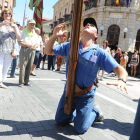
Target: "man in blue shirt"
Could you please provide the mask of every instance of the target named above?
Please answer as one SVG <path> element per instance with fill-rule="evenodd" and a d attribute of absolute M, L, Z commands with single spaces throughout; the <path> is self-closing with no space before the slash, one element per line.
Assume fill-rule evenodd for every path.
<path fill-rule="evenodd" d="M 90 17 L 91 18 L 86 18 L 83 23 L 84 28 L 83 29 L 82 33 L 82 37 L 79 44 L 79 52 L 77 65 L 76 72 L 76 86 L 82 90 L 83 89 L 87 88 L 92 87 L 89 91 L 83 94 L 78 96 L 73 99 L 72 113 L 68 115 L 64 113 L 64 101 L 65 97 L 66 85 L 65 84 L 64 92 L 60 100 L 57 110 L 55 118 L 56 122 L 61 125 L 71 123 L 69 122 L 74 122 L 74 129 L 77 133 L 81 134 L 87 131 L 88 129 L 92 124 L 92 123 L 100 117 L 100 113 L 98 109 L 94 106 L 93 107 L 96 88 L 96 86 L 92 86 L 96 79 L 99 68 L 103 69 L 109 73 L 113 70 L 118 76 L 118 80 L 114 83 L 108 83 L 108 84 L 116 86 L 122 90 L 125 89 L 127 93 L 126 85 L 125 83 L 128 75 L 126 71 L 105 51 L 104 50 L 99 48 L 95 43 L 94 45 L 96 38 L 97 40 L 98 33 L 97 35 L 98 28 L 95 19 Z M 55 27 L 53 34 L 49 41 L 47 43 L 45 49 L 45 53 L 49 55 L 64 56 L 67 58 L 66 69 L 66 76 L 67 78 L 68 71 L 69 59 L 70 43 L 68 42 L 58 45 L 53 48 L 53 45 L 56 39 L 68 31 L 62 31 L 62 29 L 65 24 L 66 23 L 62 23 Z M 75 91 L 76 93 L 76 88 Z"/>

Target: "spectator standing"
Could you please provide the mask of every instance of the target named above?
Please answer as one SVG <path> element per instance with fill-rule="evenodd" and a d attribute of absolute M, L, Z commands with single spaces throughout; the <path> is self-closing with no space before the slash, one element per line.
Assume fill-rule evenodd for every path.
<path fill-rule="evenodd" d="M 124 57 L 126 60 L 126 66 L 127 64 L 129 59 L 128 54 L 127 52 L 124 52 Z"/>
<path fill-rule="evenodd" d="M 35 33 L 36 33 L 38 37 L 36 41 L 36 44 L 35 45 L 37 46 L 35 55 L 34 62 L 32 68 L 31 75 L 36 76 L 35 72 L 34 74 L 34 70 L 36 66 L 37 64 L 38 66 L 40 53 L 41 51 L 41 57 L 43 57 L 43 44 L 42 39 L 40 35 L 41 32 L 39 28 L 35 28 Z"/>
<path fill-rule="evenodd" d="M 20 48 L 22 47 L 18 44 L 18 42 L 16 39 L 16 43 L 15 47 L 17 51 L 17 57 L 13 59 L 12 64 L 10 76 L 10 78 L 16 78 L 15 73 L 16 68 L 18 60 Z M 20 27 L 20 23 L 18 22 L 15 23 L 19 29 L 20 34 L 21 34 Z"/>
<path fill-rule="evenodd" d="M 44 35 L 43 38 L 43 47 L 42 45 L 43 49 L 43 54 L 42 56 L 40 52 L 39 61 L 39 62 L 37 66 L 36 67 L 38 70 L 40 68 L 40 64 L 43 59 L 42 68 L 43 70 L 44 68 L 46 58 L 46 54 L 44 52 L 45 43 L 46 43 L 48 39 L 49 39 L 47 35 Z"/>
<path fill-rule="evenodd" d="M 48 69 L 49 71 L 52 66 L 52 71 L 56 71 L 55 70 L 56 56 L 54 55 L 48 55 Z M 54 46 L 58 45 L 58 43 L 59 42 L 55 41 Z"/>
<path fill-rule="evenodd" d="M 103 46 L 101 48 L 106 51 L 110 54 L 110 48 L 108 46 L 108 41 L 106 40 L 103 41 Z M 104 75 L 105 71 L 101 69 L 100 70 L 102 70 L 102 75 L 100 80 L 103 80 Z M 99 70 L 98 75 L 99 75 L 100 71 Z"/>
<path fill-rule="evenodd" d="M 127 63 L 126 58 L 124 55 L 124 54 L 121 53 L 120 64 L 126 71 L 126 61 Z"/>
<path fill-rule="evenodd" d="M 20 39 L 20 33 L 18 28 L 16 24 L 12 23 L 13 21 L 12 17 L 12 13 L 11 10 L 6 8 L 7 9 L 3 9 L 1 13 L 1 17 L 2 21 L 0 24 L 0 88 L 8 89 L 6 88 L 8 87 L 4 85 L 3 82 L 7 75 L 8 69 L 14 57 L 15 58 L 17 56 L 15 47 L 16 39 Z"/>
<path fill-rule="evenodd" d="M 117 52 L 114 57 L 115 59 L 118 63 L 119 65 L 120 63 L 121 53 L 121 49 L 119 48 L 118 47 Z"/>
<path fill-rule="evenodd" d="M 111 50 L 111 53 L 110 53 L 113 58 L 114 58 L 115 54 L 115 51 L 113 50 Z"/>
<path fill-rule="evenodd" d="M 139 57 L 138 52 L 139 51 L 135 50 L 133 55 L 132 55 L 130 63 L 131 65 L 131 77 L 134 73 L 134 77 L 136 74 L 136 68 L 139 64 Z"/>
<path fill-rule="evenodd" d="M 37 49 L 36 43 L 38 39 L 38 35 L 35 32 L 34 27 L 35 29 L 35 24 L 36 22 L 32 19 L 31 19 L 27 21 L 27 27 L 22 31 L 21 38 L 19 41 L 19 44 L 21 47 L 19 59 L 20 59 L 20 66 L 19 83 L 19 87 L 23 87 L 23 84 L 27 86 L 31 86 L 30 82 L 29 84 L 29 79 L 31 68 L 32 67 L 35 55 L 36 47 Z"/>
<path fill-rule="evenodd" d="M 60 71 L 60 70 L 63 60 L 64 57 L 62 56 L 57 56 L 57 70 L 55 71 Z M 63 44 L 66 40 L 66 35 L 62 35 L 60 38 L 60 41 L 59 46 L 62 42 Z"/>

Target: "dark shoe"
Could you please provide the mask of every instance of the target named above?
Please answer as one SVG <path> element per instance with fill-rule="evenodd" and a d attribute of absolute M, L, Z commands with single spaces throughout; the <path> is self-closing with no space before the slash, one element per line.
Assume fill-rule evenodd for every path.
<path fill-rule="evenodd" d="M 60 71 L 60 69 L 55 70 L 58 71 Z"/>
<path fill-rule="evenodd" d="M 18 78 L 15 76 L 10 76 L 10 78 Z"/>
<path fill-rule="evenodd" d="M 99 118 L 96 118 L 94 122 L 102 122 L 104 120 L 104 116 L 103 113 L 98 105 L 94 105 L 94 107 L 95 107 L 99 110 L 99 114 L 101 114 L 97 117 Z"/>
<path fill-rule="evenodd" d="M 19 84 L 19 87 L 23 87 L 23 84 Z"/>
<path fill-rule="evenodd" d="M 29 87 L 33 86 L 29 83 L 27 84 L 23 84 L 26 86 L 31 86 Z"/>
<path fill-rule="evenodd" d="M 30 75 L 35 76 L 37 75 L 33 72 L 31 72 Z"/>

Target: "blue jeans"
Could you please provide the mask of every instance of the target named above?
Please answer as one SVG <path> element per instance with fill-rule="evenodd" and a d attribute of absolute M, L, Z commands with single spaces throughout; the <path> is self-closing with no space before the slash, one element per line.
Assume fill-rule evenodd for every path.
<path fill-rule="evenodd" d="M 85 133 L 92 124 L 97 117 L 99 116 L 99 112 L 97 108 L 93 107 L 94 101 L 94 95 L 87 96 L 83 96 L 83 95 L 73 99 L 73 102 L 72 113 L 70 114 L 69 115 L 64 113 L 64 104 L 65 94 L 63 94 L 59 102 L 59 103 L 56 114 L 55 119 L 58 124 L 61 125 L 67 124 L 71 122 L 74 122 L 74 129 L 77 133 L 81 134 Z"/>
<path fill-rule="evenodd" d="M 34 60 L 33 64 L 38 65 L 39 61 L 40 51 L 36 51 Z"/>
<path fill-rule="evenodd" d="M 15 72 L 17 64 L 17 62 L 19 55 L 17 55 L 17 56 L 14 60 L 13 58 L 12 65 L 11 72 L 10 76 L 15 76 Z"/>
<path fill-rule="evenodd" d="M 53 71 L 55 68 L 56 56 L 54 55 L 48 55 L 48 70 L 50 70 L 51 66 Z"/>
<path fill-rule="evenodd" d="M 128 140 L 140 140 L 140 98 L 139 101 L 137 109 L 137 113 L 136 114 L 134 123 L 130 137 L 130 139 Z"/>

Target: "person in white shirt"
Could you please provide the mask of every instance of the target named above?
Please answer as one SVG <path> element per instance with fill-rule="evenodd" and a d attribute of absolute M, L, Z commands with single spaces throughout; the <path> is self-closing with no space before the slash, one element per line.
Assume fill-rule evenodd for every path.
<path fill-rule="evenodd" d="M 37 34 L 38 38 L 37 39 L 36 46 L 37 46 L 35 55 L 34 62 L 32 66 L 32 68 L 31 75 L 36 76 L 35 72 L 34 74 L 34 70 L 36 66 L 37 64 L 38 66 L 39 61 L 40 49 L 41 51 L 41 55 L 43 58 L 43 44 L 42 39 L 40 35 L 41 32 L 39 28 L 35 28 L 35 33 Z"/>
<path fill-rule="evenodd" d="M 110 55 L 110 48 L 108 46 L 108 41 L 106 40 L 103 41 L 103 46 L 101 48 L 108 52 Z M 101 80 L 103 80 L 104 75 L 105 71 L 104 70 L 100 69 L 98 73 L 98 76 L 101 70 L 102 70 L 102 75 L 100 79 Z"/>
<path fill-rule="evenodd" d="M 19 83 L 19 87 L 23 87 L 23 83 L 26 86 L 31 86 L 30 82 L 29 84 L 29 79 L 30 73 L 33 63 L 35 55 L 36 48 L 39 47 L 35 44 L 37 44 L 38 36 L 35 32 L 35 30 L 34 30 L 36 22 L 32 19 L 31 19 L 27 21 L 27 26 L 22 32 L 21 37 L 19 41 L 19 45 L 21 46 L 19 59 L 20 61 L 20 66 Z"/>
<path fill-rule="evenodd" d="M 9 9 L 6 8 L 1 11 L 0 32 L 0 88 L 7 89 L 8 87 L 4 84 L 3 83 L 4 81 L 7 76 L 8 69 L 14 57 L 15 58 L 17 55 L 15 46 L 16 40 L 16 39 L 20 39 L 20 33 L 18 28 L 16 24 L 13 23 L 12 13 L 13 12 Z"/>

